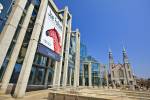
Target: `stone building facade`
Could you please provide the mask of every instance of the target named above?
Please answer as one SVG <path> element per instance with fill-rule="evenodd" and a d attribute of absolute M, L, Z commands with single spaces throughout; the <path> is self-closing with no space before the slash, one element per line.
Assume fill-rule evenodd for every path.
<path fill-rule="evenodd" d="M 135 81 L 133 75 L 133 73 L 130 62 L 129 61 L 125 48 L 123 48 L 123 53 L 122 51 L 123 55 L 123 64 L 119 63 L 117 64 L 114 62 L 113 55 L 111 50 L 109 50 L 109 65 L 111 77 L 111 82 L 114 87 L 119 86 L 126 86 L 124 85 L 129 86 L 133 86 L 135 85 Z"/>
<path fill-rule="evenodd" d="M 3 21 L 3 27 L 0 33 L 0 81 L 1 85 L 0 89 L 0 93 L 13 93 L 13 97 L 23 97 L 26 91 L 41 89 L 52 87 L 57 87 L 57 88 L 61 86 L 66 87 L 67 85 L 76 87 L 79 86 L 79 81 L 80 59 L 80 35 L 79 28 L 72 32 L 72 15 L 69 13 L 68 6 L 63 9 L 59 10 L 55 4 L 53 0 L 10 0 L 12 1 L 9 12 L 7 21 Z M 5 1 L 1 4 L 6 3 Z"/>

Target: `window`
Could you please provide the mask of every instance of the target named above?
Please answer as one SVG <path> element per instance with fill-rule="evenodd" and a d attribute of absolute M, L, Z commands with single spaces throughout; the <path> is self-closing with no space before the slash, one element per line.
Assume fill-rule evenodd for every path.
<path fill-rule="evenodd" d="M 34 63 L 42 66 L 46 66 L 47 64 L 47 57 L 45 57 L 39 54 L 36 54 L 35 58 Z"/>

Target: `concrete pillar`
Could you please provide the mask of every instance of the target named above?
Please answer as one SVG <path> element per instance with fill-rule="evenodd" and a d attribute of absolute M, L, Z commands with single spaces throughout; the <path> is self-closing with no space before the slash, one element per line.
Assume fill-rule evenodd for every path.
<path fill-rule="evenodd" d="M 78 79 L 77 84 L 77 86 L 79 86 L 79 82 L 80 72 L 80 32 L 78 32 L 78 42 L 77 40 L 78 48 L 77 46 L 78 50 L 77 52 L 78 58 L 77 57 L 78 61 L 77 59 L 78 62 L 78 74 L 77 81 Z"/>
<path fill-rule="evenodd" d="M 82 85 L 85 86 L 85 78 L 84 74 L 85 76 L 84 71 L 84 63 L 83 65 L 82 69 L 83 67 L 82 72 Z"/>
<path fill-rule="evenodd" d="M 48 85 L 48 81 L 49 71 L 47 67 L 45 70 L 45 78 L 44 83 L 46 89 Z M 51 64 L 51 60 L 49 59 L 48 59 L 48 66 L 49 68 Z"/>
<path fill-rule="evenodd" d="M 14 35 L 18 25 L 24 9 L 27 2 L 27 0 L 16 0 L 16 2 L 11 12 L 5 25 L 3 30 L 0 35 L 0 70 L 1 68 L 2 65 L 8 50 Z"/>
<path fill-rule="evenodd" d="M 46 89 L 48 85 L 48 79 L 49 73 L 48 68 L 46 68 L 45 73 L 45 78 L 44 83 Z"/>
<path fill-rule="evenodd" d="M 91 69 L 92 65 L 91 67 L 91 61 L 88 65 L 88 75 L 89 83 L 89 87 L 93 86 L 92 85 L 92 73 Z"/>
<path fill-rule="evenodd" d="M 53 87 L 56 87 L 57 86 L 56 79 L 58 77 L 57 74 L 58 64 L 57 63 L 59 62 L 55 61 L 54 73 L 53 82 Z"/>
<path fill-rule="evenodd" d="M 61 75 L 62 67 L 63 60 L 64 48 L 65 39 L 66 31 L 67 22 L 68 16 L 68 7 L 65 7 L 64 11 L 63 24 L 63 31 L 62 35 L 63 33 L 62 40 L 62 49 L 60 55 L 61 57 L 60 62 L 58 62 L 57 72 L 56 70 L 57 76 L 55 81 L 57 82 L 54 84 L 57 84 L 57 86 L 60 86 Z"/>
<path fill-rule="evenodd" d="M 7 67 L 4 75 L 2 80 L 1 91 L 3 93 L 5 93 L 7 89 L 7 87 L 9 83 L 13 70 L 17 59 L 19 54 L 19 50 L 20 51 L 23 40 L 26 33 L 26 31 L 28 27 L 29 22 L 34 8 L 34 5 L 31 3 L 29 7 L 23 23 L 23 24 L 19 33 L 18 40 L 17 38 L 16 44 L 13 51 L 11 56 Z"/>
<path fill-rule="evenodd" d="M 63 77 L 62 86 L 64 86 L 65 87 L 67 83 L 67 78 L 68 80 L 67 75 L 68 77 L 67 73 L 68 75 L 68 69 L 69 55 L 70 41 L 71 31 L 72 17 L 71 15 L 70 18 L 68 22 L 68 30 L 66 40 L 65 54 L 64 62 L 63 73 Z"/>
<path fill-rule="evenodd" d="M 102 68 L 100 63 L 99 66 L 99 75 L 100 81 L 99 86 L 102 86 L 102 78 L 101 74 Z"/>
<path fill-rule="evenodd" d="M 74 78 L 74 87 L 80 86 L 79 85 L 79 81 L 80 67 L 80 34 L 78 29 L 76 29 L 76 51 L 75 64 Z"/>
<path fill-rule="evenodd" d="M 72 79 L 72 68 L 70 68 L 70 72 L 69 79 L 69 86 L 72 86 L 72 81 L 71 83 Z"/>
<path fill-rule="evenodd" d="M 19 77 L 15 90 L 14 95 L 14 97 L 23 97 L 25 94 L 26 89 L 28 81 L 32 66 L 36 50 L 40 34 L 42 25 L 44 18 L 44 17 L 46 10 L 48 2 L 48 0 L 42 0 L 40 6 L 37 17 L 35 23 L 32 33 L 28 48 L 26 54 L 22 67 Z"/>

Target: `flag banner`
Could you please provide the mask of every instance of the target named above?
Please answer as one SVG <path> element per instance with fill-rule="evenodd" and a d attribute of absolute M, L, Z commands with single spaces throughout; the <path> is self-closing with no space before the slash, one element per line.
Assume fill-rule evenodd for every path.
<path fill-rule="evenodd" d="M 55 53 L 60 54 L 61 50 L 62 42 L 62 23 L 59 18 L 58 18 L 54 12 L 50 7 L 49 5 L 47 8 L 47 9 L 44 21 L 43 28 L 41 35 L 40 43 L 47 47 L 48 48 L 54 51 Z"/>

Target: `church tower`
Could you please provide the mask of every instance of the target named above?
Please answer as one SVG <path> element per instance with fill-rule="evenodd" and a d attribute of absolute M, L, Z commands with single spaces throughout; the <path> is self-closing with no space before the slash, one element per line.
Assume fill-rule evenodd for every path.
<path fill-rule="evenodd" d="M 126 76 L 125 83 L 127 83 L 129 85 L 133 85 L 134 83 L 133 75 L 130 63 L 129 62 L 128 56 L 127 55 L 126 50 L 123 46 L 123 64 L 125 72 L 125 78 Z"/>
<path fill-rule="evenodd" d="M 114 61 L 111 49 L 109 49 L 109 69 L 110 67 L 111 80 L 114 87 L 115 85 L 115 80 L 114 82 L 115 74 L 115 73 L 113 69 L 114 65 Z"/>

